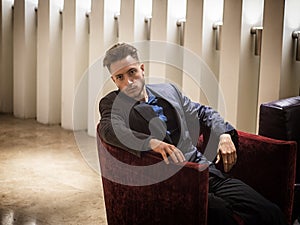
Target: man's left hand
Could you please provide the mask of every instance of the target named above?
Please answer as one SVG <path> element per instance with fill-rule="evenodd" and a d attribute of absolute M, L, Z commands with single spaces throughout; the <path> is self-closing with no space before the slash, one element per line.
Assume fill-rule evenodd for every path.
<path fill-rule="evenodd" d="M 224 169 L 225 172 L 229 172 L 236 163 L 237 159 L 237 156 L 236 149 L 230 135 L 228 134 L 222 134 L 219 139 L 218 152 L 217 156 L 216 165 L 221 159 L 222 157 L 223 161 Z"/>

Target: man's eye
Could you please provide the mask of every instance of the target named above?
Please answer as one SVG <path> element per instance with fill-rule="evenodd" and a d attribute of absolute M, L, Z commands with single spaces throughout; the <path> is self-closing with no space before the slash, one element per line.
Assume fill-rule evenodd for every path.
<path fill-rule="evenodd" d="M 130 70 L 129 73 L 130 75 L 134 75 L 136 72 L 136 70 L 134 69 Z"/>
<path fill-rule="evenodd" d="M 116 78 L 118 80 L 122 80 L 123 78 L 123 76 L 121 75 L 117 75 Z"/>

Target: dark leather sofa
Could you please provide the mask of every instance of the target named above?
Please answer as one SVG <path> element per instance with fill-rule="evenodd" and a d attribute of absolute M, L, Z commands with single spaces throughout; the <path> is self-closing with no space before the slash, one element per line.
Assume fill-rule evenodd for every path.
<path fill-rule="evenodd" d="M 285 140 L 292 140 L 297 142 L 296 170 L 295 193 L 295 199 L 294 206 L 293 219 L 294 221 L 297 217 L 300 223 L 300 96 L 293 97 L 287 98 L 260 104 L 259 130 L 259 134 L 268 137 L 276 139 Z"/>

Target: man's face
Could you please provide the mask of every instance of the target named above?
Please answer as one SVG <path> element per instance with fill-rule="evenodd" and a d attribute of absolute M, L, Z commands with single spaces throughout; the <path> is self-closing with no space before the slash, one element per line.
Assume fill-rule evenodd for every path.
<path fill-rule="evenodd" d="M 112 63 L 110 67 L 111 77 L 114 82 L 119 89 L 128 96 L 137 100 L 139 100 L 144 97 L 143 94 L 145 82 L 144 77 L 144 64 L 141 64 L 136 60 L 130 56 L 127 56 L 127 57 L 119 61 Z"/>

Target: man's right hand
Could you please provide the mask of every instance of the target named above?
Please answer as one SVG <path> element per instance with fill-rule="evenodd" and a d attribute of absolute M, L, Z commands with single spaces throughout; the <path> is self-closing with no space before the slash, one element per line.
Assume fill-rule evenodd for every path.
<path fill-rule="evenodd" d="M 154 151 L 161 154 L 166 164 L 169 164 L 168 155 L 170 156 L 175 163 L 183 162 L 186 161 L 186 160 L 182 152 L 177 148 L 173 145 L 166 143 L 157 139 L 151 139 L 149 143 L 149 147 Z"/>

